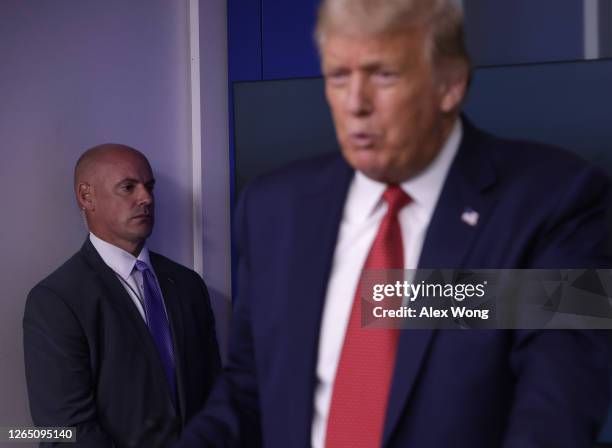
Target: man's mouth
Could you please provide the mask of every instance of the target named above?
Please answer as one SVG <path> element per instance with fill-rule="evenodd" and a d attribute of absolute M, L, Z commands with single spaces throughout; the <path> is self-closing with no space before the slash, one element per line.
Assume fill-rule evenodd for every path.
<path fill-rule="evenodd" d="M 353 146 L 362 149 L 368 149 L 373 147 L 377 139 L 377 135 L 372 133 L 360 132 L 354 132 L 349 134 L 349 140 Z"/>

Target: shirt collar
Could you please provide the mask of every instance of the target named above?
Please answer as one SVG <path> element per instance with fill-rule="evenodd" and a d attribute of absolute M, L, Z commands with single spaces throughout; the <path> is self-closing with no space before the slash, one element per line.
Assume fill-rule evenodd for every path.
<path fill-rule="evenodd" d="M 137 257 L 122 249 L 99 238 L 90 231 L 89 237 L 92 244 L 105 263 L 122 278 L 127 281 L 133 270 L 137 260 L 144 262 L 149 266 L 151 266 L 148 248 L 145 245 Z"/>
<path fill-rule="evenodd" d="M 418 175 L 402 183 L 401 188 L 412 198 L 413 204 L 417 205 L 428 217 L 432 215 L 436 205 L 451 165 L 457 153 L 463 134 L 463 126 L 461 120 L 457 119 L 450 134 L 436 158 Z M 357 170 L 352 182 L 347 199 L 346 218 L 351 221 L 364 221 L 375 212 L 382 202 L 382 195 L 388 185 L 369 178 Z"/>
<path fill-rule="evenodd" d="M 435 159 L 420 173 L 416 176 L 401 184 L 402 189 L 410 196 L 415 203 L 423 207 L 427 212 L 429 217 L 432 215 L 437 203 L 451 165 L 456 155 L 463 136 L 463 126 L 461 120 L 457 119 L 450 134 L 441 150 Z"/>

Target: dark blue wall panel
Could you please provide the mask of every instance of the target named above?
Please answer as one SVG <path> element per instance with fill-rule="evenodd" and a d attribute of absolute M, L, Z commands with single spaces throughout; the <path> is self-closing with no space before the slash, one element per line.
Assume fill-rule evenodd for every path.
<path fill-rule="evenodd" d="M 228 24 L 228 73 L 230 84 L 234 81 L 261 80 L 262 76 L 261 27 L 261 0 L 228 0 L 227 8 Z"/>
<path fill-rule="evenodd" d="M 467 34 L 468 45 L 476 65 L 505 65 L 582 59 L 584 50 L 583 23 L 583 0 L 514 0 L 510 1 L 464 0 L 466 6 Z M 312 37 L 319 0 L 228 0 L 228 28 L 229 76 L 231 81 L 265 80 L 320 76 L 320 71 L 317 53 Z"/>
<path fill-rule="evenodd" d="M 483 68 L 475 71 L 472 89 L 465 107 L 468 114 L 480 126 L 496 134 L 512 138 L 525 138 L 565 147 L 578 153 L 612 173 L 612 132 L 609 108 L 612 103 L 612 59 L 587 62 L 561 63 L 497 68 Z"/>
<path fill-rule="evenodd" d="M 262 0 L 262 19 L 263 79 L 274 79 L 319 76 L 320 72 L 317 53 L 312 36 L 315 22 L 318 0 Z"/>
<path fill-rule="evenodd" d="M 252 178 L 296 160 L 327 152 L 338 151 L 331 115 L 325 98 L 322 78 L 302 79 L 239 83 L 234 84 L 235 145 L 236 191 L 239 191 Z"/>
<path fill-rule="evenodd" d="M 493 0 L 465 0 L 466 30 L 468 46 L 476 65 L 502 65 L 582 59 L 584 42 L 583 33 L 583 0 L 513 0 L 509 1 Z"/>

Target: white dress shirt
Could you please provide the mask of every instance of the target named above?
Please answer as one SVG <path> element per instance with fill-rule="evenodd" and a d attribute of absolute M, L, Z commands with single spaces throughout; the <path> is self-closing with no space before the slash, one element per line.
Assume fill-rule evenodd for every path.
<path fill-rule="evenodd" d="M 144 308 L 144 292 L 143 277 L 142 273 L 135 268 L 136 261 L 139 260 L 147 264 L 153 273 L 157 284 L 157 277 L 150 261 L 148 248 L 144 246 L 139 255 L 135 257 L 128 252 L 99 238 L 90 232 L 89 237 L 92 244 L 106 265 L 112 269 L 131 298 L 144 321 L 146 322 L 146 314 Z M 161 289 L 158 283 L 157 286 L 161 295 Z"/>
<path fill-rule="evenodd" d="M 335 249 L 331 273 L 327 288 L 320 332 L 316 372 L 317 380 L 314 399 L 314 413 L 311 431 L 311 443 L 314 448 L 323 448 L 334 381 L 358 281 L 367 256 L 388 206 L 381 197 L 387 185 L 370 179 L 357 171 L 349 188 Z M 448 172 L 457 152 L 463 133 L 462 122 L 458 119 L 439 154 L 429 166 L 417 176 L 401 184 L 401 188 L 412 198 L 412 202 L 398 213 L 404 251 L 405 269 L 416 269 L 427 230 Z"/>

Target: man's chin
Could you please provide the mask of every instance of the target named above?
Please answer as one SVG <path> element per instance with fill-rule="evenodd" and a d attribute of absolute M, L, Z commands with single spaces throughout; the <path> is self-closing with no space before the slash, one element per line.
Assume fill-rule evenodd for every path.
<path fill-rule="evenodd" d="M 152 222 L 149 224 L 142 224 L 137 227 L 132 233 L 134 242 L 135 241 L 143 241 L 147 239 L 152 233 L 153 229 L 153 225 Z"/>
<path fill-rule="evenodd" d="M 348 162 L 355 170 L 360 172 L 370 179 L 380 183 L 393 184 L 399 184 L 408 180 L 418 174 L 418 170 L 413 171 L 407 168 L 403 169 L 396 164 L 389 162 L 383 162 L 379 160 L 375 160 L 364 158 L 354 158 Z"/>
<path fill-rule="evenodd" d="M 150 233 L 153 227 L 154 223 L 154 218 L 149 215 L 145 216 L 132 218 L 130 224 L 135 229 L 134 231 L 139 233 L 147 231 Z"/>
<path fill-rule="evenodd" d="M 352 166 L 355 170 L 360 172 L 367 177 L 372 180 L 377 182 L 390 184 L 391 183 L 398 183 L 397 177 L 393 171 L 387 167 L 374 164 L 356 164 Z"/>
<path fill-rule="evenodd" d="M 360 172 L 370 179 L 378 182 L 389 183 L 391 178 L 392 170 L 388 163 L 381 159 L 381 154 L 377 151 L 373 149 L 352 149 L 343 154 L 350 166 L 355 170 Z"/>

